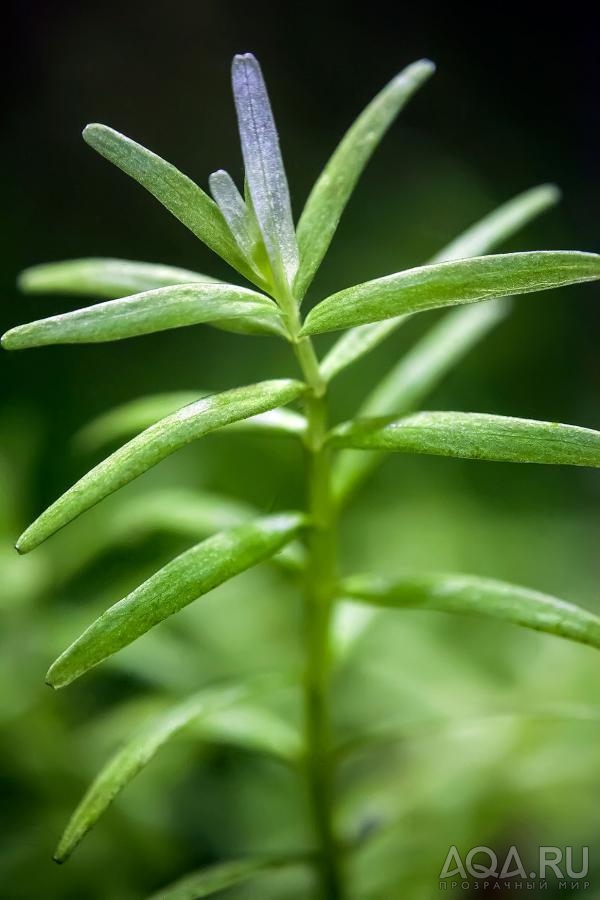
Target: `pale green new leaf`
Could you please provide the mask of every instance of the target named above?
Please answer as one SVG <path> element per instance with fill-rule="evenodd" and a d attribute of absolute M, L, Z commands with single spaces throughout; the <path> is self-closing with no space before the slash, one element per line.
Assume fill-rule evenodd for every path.
<path fill-rule="evenodd" d="M 306 335 L 330 331 L 431 309 L 498 298 L 514 294 L 522 294 L 600 279 L 600 255 L 574 251 L 536 251 L 531 252 L 493 255 L 453 261 L 411 269 L 361 284 L 339 292 L 325 299 L 308 314 L 301 332 Z"/>
<path fill-rule="evenodd" d="M 249 881 L 255 876 L 267 870 L 293 864 L 279 858 L 251 858 L 236 860 L 215 865 L 187 875 L 170 886 L 164 888 L 151 896 L 148 900 L 200 900 Z"/>
<path fill-rule="evenodd" d="M 99 124 L 90 124 L 84 129 L 83 136 L 86 142 L 103 156 L 144 187 L 198 238 L 239 272 L 263 288 L 265 283 L 259 282 L 237 246 L 217 205 L 202 189 L 172 165 L 134 141 L 109 127 Z"/>
<path fill-rule="evenodd" d="M 486 578 L 457 574 L 411 574 L 394 578 L 367 575 L 350 577 L 344 581 L 341 588 L 344 595 L 381 607 L 427 609 L 462 614 L 476 614 L 495 618 L 532 629 L 552 634 L 600 649 L 600 617 L 575 605 L 534 590 Z"/>
<path fill-rule="evenodd" d="M 281 379 L 238 388 L 199 400 L 168 416 L 138 435 L 86 474 L 43 513 L 23 534 L 17 543 L 19 552 L 28 552 L 90 507 L 135 478 L 181 447 L 206 434 L 231 423 L 292 401 L 301 395 L 305 388 L 301 382 L 288 379 Z"/>
<path fill-rule="evenodd" d="M 123 339 L 176 328 L 204 323 L 215 324 L 231 323 L 236 330 L 248 333 L 269 333 L 283 335 L 285 331 L 278 308 L 269 298 L 249 289 L 223 283 L 207 284 L 194 283 L 165 287 L 99 303 L 92 306 L 53 316 L 13 328 L 2 336 L 2 346 L 7 350 L 21 349 L 56 344 L 104 342 Z"/>
<path fill-rule="evenodd" d="M 125 440 L 157 422 L 162 418 L 191 403 L 210 394 L 205 391 L 177 391 L 145 396 L 127 402 L 97 417 L 90 422 L 75 436 L 74 440 L 79 447 L 86 450 L 95 450 L 113 442 Z M 277 408 L 228 425 L 227 429 L 279 435 L 288 435 L 303 436 L 306 429 L 306 418 L 299 413 L 283 408 Z"/>
<path fill-rule="evenodd" d="M 251 53 L 235 55 L 232 66 L 232 83 L 247 183 L 254 210 L 269 257 L 274 275 L 283 277 L 287 284 L 291 284 L 298 268 L 298 250 L 287 181 L 276 127 L 260 65 Z"/>
<path fill-rule="evenodd" d="M 224 170 L 219 170 L 209 175 L 209 183 L 211 192 L 221 211 L 237 244 L 250 265 L 255 268 L 253 260 L 256 241 L 252 237 L 249 226 L 250 218 L 245 202 L 229 173 Z"/>
<path fill-rule="evenodd" d="M 415 92 L 425 83 L 435 70 L 434 64 L 428 60 L 420 60 L 410 65 L 397 75 L 369 104 L 347 132 L 329 160 L 314 186 L 304 208 L 298 226 L 298 240 L 300 252 L 300 266 L 295 282 L 295 292 L 300 298 L 304 295 L 326 253 L 348 200 L 362 172 L 377 146 L 398 114 Z"/>
<path fill-rule="evenodd" d="M 249 692 L 248 685 L 225 685 L 205 689 L 159 715 L 130 739 L 108 762 L 99 773 L 74 812 L 62 836 L 54 857 L 58 863 L 64 862 L 117 796 L 154 757 L 161 747 L 185 728 L 193 724 L 200 726 L 226 710 L 232 713 L 238 710 L 243 711 Z"/>
<path fill-rule="evenodd" d="M 335 444 L 355 449 L 375 449 L 461 458 L 524 463 L 557 464 L 596 467 L 600 467 L 600 432 L 578 426 L 485 414 L 442 411 L 444 412 L 422 412 L 403 418 L 362 419 L 343 424 L 334 430 L 332 438 Z"/>
<path fill-rule="evenodd" d="M 425 397 L 439 382 L 447 372 L 508 313 L 507 301 L 493 301 L 451 310 L 401 359 L 367 397 L 357 413 L 359 418 L 391 414 L 402 415 L 416 409 Z M 335 493 L 339 500 L 345 499 L 377 466 L 384 457 L 382 453 L 372 452 L 356 453 L 344 450 L 334 464 L 333 476 Z"/>
<path fill-rule="evenodd" d="M 162 568 L 126 597 L 111 607 L 92 624 L 52 665 L 47 675 L 47 683 L 56 688 L 64 687 L 90 669 L 135 640 L 156 625 L 219 585 L 245 570 L 270 557 L 291 540 L 304 525 L 305 517 L 302 513 L 290 512 L 264 517 L 216 534 L 181 554 Z"/>
<path fill-rule="evenodd" d="M 218 279 L 190 270 L 166 265 L 109 258 L 82 258 L 38 265 L 26 269 L 18 277 L 18 287 L 27 294 L 53 293 L 95 297 L 108 300 L 176 284 L 187 284 L 196 282 L 219 283 Z"/>
<path fill-rule="evenodd" d="M 476 223 L 433 257 L 428 263 L 437 263 L 464 257 L 477 256 L 487 253 L 538 215 L 557 203 L 560 198 L 560 191 L 553 185 L 542 185 L 526 191 L 513 198 Z M 322 362 L 321 369 L 324 379 L 329 380 L 341 370 L 354 362 L 374 348 L 404 322 L 406 317 L 401 315 L 381 322 L 356 326 L 343 334 L 336 342 Z"/>
<path fill-rule="evenodd" d="M 230 745 L 252 751 L 265 753 L 293 765 L 300 759 L 303 747 L 302 739 L 298 729 L 280 716 L 269 709 L 255 703 L 247 703 L 242 706 L 236 706 L 215 710 L 211 715 L 197 720 L 192 727 L 192 733 L 205 741 Z"/>

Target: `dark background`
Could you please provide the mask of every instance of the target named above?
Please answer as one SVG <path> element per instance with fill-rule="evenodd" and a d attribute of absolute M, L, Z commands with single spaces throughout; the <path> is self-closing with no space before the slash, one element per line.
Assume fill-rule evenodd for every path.
<path fill-rule="evenodd" d="M 241 165 L 229 79 L 230 57 L 236 52 L 253 51 L 261 61 L 277 119 L 296 216 L 322 165 L 351 121 L 379 88 L 406 64 L 424 55 L 436 61 L 438 73 L 409 104 L 382 144 L 355 191 L 308 302 L 337 289 L 421 262 L 472 222 L 527 187 L 551 181 L 563 188 L 564 201 L 501 249 L 599 249 L 600 58 L 597 28 L 578 3 L 550 9 L 519 5 L 385 4 L 162 2 L 127 3 L 11 2 L 3 7 L 3 99 L 1 146 L 0 329 L 72 307 L 73 299 L 21 297 L 14 284 L 20 269 L 39 262 L 87 256 L 111 256 L 181 265 L 234 281 L 233 274 L 147 194 L 85 145 L 79 135 L 86 122 L 102 121 L 143 143 L 206 187 L 209 173 L 224 166 L 240 181 Z M 600 494 L 597 473 L 426 460 L 391 464 L 377 476 L 345 528 L 345 559 L 397 560 L 389 535 L 400 495 L 404 554 L 420 564 L 446 565 L 514 579 L 598 607 L 597 507 Z M 270 339 L 248 339 L 195 327 L 108 345 L 47 348 L 0 356 L 0 423 L 9 466 L 1 471 L 5 496 L 17 497 L 6 528 L 5 543 L 91 464 L 72 452 L 70 436 L 95 414 L 146 392 L 199 387 L 216 390 L 295 372 L 285 347 Z M 43 670 L 52 658 L 42 635 L 30 660 L 27 625 L 16 623 L 10 647 L 23 654 L 39 724 L 24 716 L 11 731 L 5 754 L 7 861 L 0 897 L 137 897 L 190 867 L 227 853 L 226 826 L 212 842 L 208 826 L 199 835 L 181 785 L 169 820 L 177 851 L 155 851 L 163 833 L 143 822 L 139 845 L 115 813 L 65 874 L 45 869 L 58 830 L 101 759 L 80 768 L 73 734 L 98 706 L 109 706 L 132 686 L 98 675 L 58 697 L 43 694 Z M 599 426 L 600 288 L 590 285 L 522 298 L 508 321 L 477 348 L 433 397 L 430 407 L 478 410 Z M 300 500 L 295 456 L 257 444 L 231 447 L 223 441 L 204 452 L 211 485 L 268 509 Z M 598 844 L 598 818 L 587 807 L 597 730 L 582 741 L 585 767 L 571 729 L 548 734 L 547 746 L 572 738 L 564 757 L 583 779 L 537 809 L 541 821 L 573 821 L 559 837 Z M 503 660 L 510 633 L 484 627 L 457 638 L 457 652 L 474 653 L 473 679 L 514 677 L 516 698 L 525 662 L 537 654 L 537 636 L 511 646 L 510 664 Z M 349 415 L 367 390 L 431 320 L 424 316 L 335 383 L 334 418 Z M 506 817 L 491 785 L 480 797 L 480 843 L 529 834 L 528 799 L 516 792 Z M 574 703 L 583 687 L 596 702 L 597 665 L 578 667 L 577 647 L 562 683 Z M 193 470 L 189 454 L 165 464 L 166 480 L 184 481 Z M 199 783 L 218 811 L 222 760 L 215 776 Z M 123 869 L 109 889 L 98 882 L 116 857 Z M 63 616 L 62 598 L 41 591 L 42 601 Z M 446 678 L 444 666 L 431 663 L 432 685 Z M 433 852 L 433 867 L 444 860 L 446 835 Z M 504 823 L 501 835 L 485 830 L 496 814 Z M 553 769 L 541 747 L 536 772 Z M 128 571 L 126 558 L 112 562 L 110 571 Z M 85 590 L 93 590 L 102 576 L 95 569 Z M 532 829 L 532 844 L 553 840 Z M 367 535 L 363 517 L 378 508 Z"/>

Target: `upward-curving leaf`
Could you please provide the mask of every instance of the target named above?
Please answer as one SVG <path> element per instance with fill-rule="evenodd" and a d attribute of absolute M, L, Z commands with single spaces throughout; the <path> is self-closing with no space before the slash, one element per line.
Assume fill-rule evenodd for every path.
<path fill-rule="evenodd" d="M 498 298 L 513 294 L 523 294 L 600 279 L 600 255 L 574 251 L 537 251 L 531 252 L 491 255 L 414 268 L 355 286 L 339 292 L 323 300 L 307 316 L 301 334 L 309 335 L 382 320 L 403 314 L 421 312 L 426 310 Z"/>
<path fill-rule="evenodd" d="M 425 573 L 390 578 L 368 575 L 350 577 L 343 582 L 341 589 L 343 594 L 376 606 L 395 608 L 428 609 L 445 612 L 488 616 L 536 630 L 552 634 L 600 649 L 600 617 L 575 605 L 537 591 L 491 579 L 459 574 L 433 574 Z"/>
<path fill-rule="evenodd" d="M 147 900 L 200 900 L 247 882 L 262 873 L 274 869 L 283 868 L 294 865 L 295 861 L 278 858 L 262 857 L 251 857 L 238 860 L 233 860 L 208 867 L 186 875 L 175 883 L 162 889 Z"/>
<path fill-rule="evenodd" d="M 348 200 L 362 172 L 377 146 L 398 114 L 415 92 L 425 83 L 435 70 L 434 64 L 428 60 L 420 60 L 410 65 L 397 75 L 369 104 L 347 132 L 326 165 L 314 186 L 304 208 L 298 226 L 298 240 L 300 252 L 300 266 L 295 282 L 295 291 L 298 297 L 303 297 L 326 253 Z"/>
<path fill-rule="evenodd" d="M 189 726 L 197 726 L 202 735 L 202 727 L 210 734 L 218 737 L 220 717 L 244 714 L 254 689 L 252 682 L 236 684 L 227 684 L 206 688 L 157 716 L 146 726 L 132 737 L 105 765 L 87 791 L 74 812 L 62 836 L 54 856 L 55 860 L 60 863 L 64 862 L 117 796 L 152 759 L 165 744 Z M 250 712 L 254 712 L 254 706 L 249 706 Z"/>
<path fill-rule="evenodd" d="M 224 170 L 218 170 L 210 175 L 209 182 L 211 192 L 221 211 L 237 244 L 250 265 L 255 269 L 254 260 L 255 242 L 251 233 L 250 216 L 244 200 L 229 173 Z"/>
<path fill-rule="evenodd" d="M 186 269 L 159 264 L 108 258 L 82 258 L 38 265 L 26 269 L 19 275 L 18 286 L 23 292 L 31 294 L 46 293 L 55 293 L 94 297 L 110 300 L 141 292 L 177 284 L 187 284 L 195 282 L 219 283 L 218 279 Z"/>
<path fill-rule="evenodd" d="M 280 283 L 291 285 L 298 267 L 298 250 L 287 181 L 276 127 L 260 65 L 251 53 L 235 55 L 232 66 L 232 82 L 248 188 L 275 279 Z"/>
<path fill-rule="evenodd" d="M 15 327 L 2 336 L 2 346 L 9 350 L 70 343 L 91 343 L 118 340 L 181 327 L 205 323 L 229 326 L 244 333 L 262 333 L 284 335 L 285 331 L 280 314 L 275 304 L 266 296 L 245 288 L 223 283 L 194 283 L 166 287 L 96 304 L 92 306 L 57 315 Z"/>
<path fill-rule="evenodd" d="M 491 248 L 509 238 L 533 219 L 556 204 L 560 199 L 560 191 L 554 184 L 544 184 L 524 191 L 500 206 L 465 231 L 431 258 L 431 262 L 435 263 L 483 255 Z"/>
<path fill-rule="evenodd" d="M 56 688 L 64 687 L 93 667 L 132 642 L 159 623 L 227 580 L 273 555 L 293 538 L 305 524 L 305 515 L 297 512 L 288 512 L 257 519 L 212 536 L 174 559 L 123 599 L 111 607 L 90 626 L 52 665 L 47 675 L 47 683 Z"/>
<path fill-rule="evenodd" d="M 197 185 L 175 167 L 141 145 L 105 125 L 95 123 L 87 126 L 83 133 L 84 140 L 99 153 L 144 187 L 198 238 L 244 276 L 261 287 L 265 286 L 263 281 L 259 280 L 244 258 L 232 237 L 224 218 L 216 203 Z"/>
<path fill-rule="evenodd" d="M 453 366 L 508 313 L 507 301 L 493 301 L 485 304 L 476 304 L 453 309 L 444 315 L 390 371 L 367 397 L 357 413 L 359 418 L 394 414 L 403 415 L 416 409 L 427 395 Z M 343 501 L 377 466 L 384 456 L 381 452 L 366 452 L 358 454 L 351 451 L 343 451 L 336 460 L 333 471 L 334 490 L 338 500 Z"/>
<path fill-rule="evenodd" d="M 542 185 L 526 191 L 513 198 L 476 223 L 434 256 L 429 262 L 436 263 L 464 257 L 477 256 L 487 253 L 534 218 L 557 203 L 560 198 L 560 191 L 553 185 Z M 406 317 L 401 315 L 381 322 L 356 326 L 342 335 L 333 346 L 321 364 L 321 371 L 325 380 L 329 380 L 344 368 L 354 362 L 374 348 L 404 322 Z"/>
<path fill-rule="evenodd" d="M 579 426 L 476 413 L 448 412 L 421 412 L 404 418 L 360 419 L 340 425 L 333 431 L 332 440 L 336 445 L 357 449 L 372 449 L 495 461 L 600 467 L 600 432 Z"/>
<path fill-rule="evenodd" d="M 289 379 L 269 381 L 234 389 L 199 400 L 163 419 L 134 438 L 85 475 L 43 513 L 19 538 L 16 548 L 22 553 L 30 551 L 55 532 L 101 500 L 135 478 L 184 445 L 223 426 L 292 401 L 301 395 L 305 388 L 303 383 Z"/>

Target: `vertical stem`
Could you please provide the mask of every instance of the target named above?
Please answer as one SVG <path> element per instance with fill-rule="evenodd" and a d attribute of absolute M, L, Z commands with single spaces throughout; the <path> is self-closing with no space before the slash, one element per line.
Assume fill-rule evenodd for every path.
<path fill-rule="evenodd" d="M 310 806 L 318 847 L 322 900 L 343 900 L 344 892 L 339 849 L 334 827 L 334 764 L 330 707 L 331 643 L 330 629 L 337 577 L 337 547 L 334 506 L 331 489 L 330 466 L 330 449 L 326 446 L 327 424 L 327 407 L 324 383 L 320 375 L 318 362 L 310 339 L 305 338 L 295 342 L 295 352 L 309 387 L 305 402 L 308 425 L 306 443 L 307 502 L 310 521 L 308 537 L 308 559 L 305 584 L 304 619 L 305 661 L 304 686 L 306 769 Z M 297 323 L 291 321 L 292 334 L 296 332 Z"/>
<path fill-rule="evenodd" d="M 307 774 L 312 815 L 319 845 L 322 888 L 324 900 L 341 900 L 343 893 L 341 869 L 333 819 L 334 797 L 334 780 L 330 707 L 330 676 L 331 652 L 330 629 L 337 572 L 337 551 L 330 483 L 330 451 L 324 444 L 327 427 L 325 398 L 315 396 L 314 392 L 307 396 L 306 407 L 308 423 L 307 458 L 308 505 L 311 522 L 308 542 L 309 554 L 305 591 L 305 670 L 304 685 L 307 756 Z"/>

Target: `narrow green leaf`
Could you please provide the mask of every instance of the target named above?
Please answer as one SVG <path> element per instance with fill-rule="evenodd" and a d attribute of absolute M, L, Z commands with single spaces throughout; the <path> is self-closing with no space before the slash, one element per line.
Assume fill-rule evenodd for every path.
<path fill-rule="evenodd" d="M 374 449 L 484 460 L 526 463 L 557 464 L 600 467 L 600 432 L 579 426 L 476 413 L 446 412 L 422 412 L 403 418 L 364 419 L 343 424 L 333 431 L 333 440 L 337 445 L 361 449 Z"/>
<path fill-rule="evenodd" d="M 435 263 L 470 257 L 480 256 L 510 237 L 536 217 L 556 204 L 561 198 L 560 190 L 553 184 L 544 184 L 525 191 L 500 206 L 490 214 L 480 220 L 435 255 L 430 262 Z"/>
<path fill-rule="evenodd" d="M 384 321 L 356 326 L 345 331 L 331 348 L 323 359 L 320 365 L 320 373 L 327 383 L 341 371 L 368 353 L 381 342 L 407 319 L 407 316 L 399 316 Z"/>
<path fill-rule="evenodd" d="M 247 182 L 255 213 L 269 257 L 274 275 L 281 273 L 287 283 L 291 284 L 298 268 L 298 251 L 286 175 L 280 149 L 278 135 L 260 65 L 251 53 L 235 55 L 232 66 L 232 82 Z"/>
<path fill-rule="evenodd" d="M 226 685 L 204 689 L 176 706 L 157 716 L 152 722 L 137 733 L 112 757 L 100 772 L 76 808 L 62 836 L 54 857 L 58 863 L 64 862 L 117 796 L 150 761 L 163 746 L 191 723 L 210 717 L 225 709 L 232 709 L 241 704 L 242 709 L 248 693 L 248 686 Z"/>
<path fill-rule="evenodd" d="M 136 589 L 101 615 L 52 665 L 47 675 L 47 682 L 54 688 L 64 687 L 93 667 L 132 642 L 153 627 L 222 583 L 271 556 L 292 539 L 304 525 L 304 514 L 292 512 L 264 517 L 219 533 L 196 545 L 167 564 Z"/>
<path fill-rule="evenodd" d="M 429 263 L 437 263 L 464 257 L 483 255 L 487 253 L 534 218 L 558 202 L 561 192 L 553 185 L 542 185 L 526 191 L 502 205 L 471 227 L 432 258 Z M 329 352 L 322 364 L 322 375 L 327 381 L 374 348 L 404 322 L 406 317 L 402 315 L 372 324 L 359 325 L 343 334 Z"/>
<path fill-rule="evenodd" d="M 165 265 L 109 258 L 83 258 L 33 266 L 23 271 L 18 278 L 18 286 L 23 292 L 31 294 L 44 293 L 53 293 L 95 297 L 108 300 L 172 285 L 202 282 L 214 284 L 219 283 L 217 279 L 189 270 Z"/>
<path fill-rule="evenodd" d="M 99 416 L 87 424 L 74 438 L 77 445 L 84 450 L 95 450 L 109 443 L 125 440 L 154 424 L 162 418 L 191 403 L 202 397 L 210 396 L 209 392 L 201 391 L 177 391 L 146 396 L 129 401 Z M 299 413 L 283 408 L 277 408 L 240 421 L 224 427 L 230 429 L 254 432 L 264 432 L 275 435 L 288 435 L 303 436 L 306 429 L 306 418 Z"/>
<path fill-rule="evenodd" d="M 209 867 L 187 875 L 172 885 L 164 888 L 151 896 L 148 900 L 199 900 L 244 883 L 250 880 L 255 876 L 270 869 L 283 867 L 291 864 L 281 859 L 263 858 L 252 858 L 226 862 Z"/>
<path fill-rule="evenodd" d="M 398 114 L 412 96 L 431 76 L 435 70 L 434 64 L 428 60 L 420 60 L 410 65 L 395 77 L 369 104 L 347 132 L 329 160 L 314 186 L 304 208 L 298 226 L 298 239 L 301 263 L 295 282 L 295 292 L 300 298 L 304 295 L 325 255 L 335 232 L 344 209 L 361 174 L 377 146 Z"/>
<path fill-rule="evenodd" d="M 249 228 L 249 214 L 244 200 L 230 175 L 224 170 L 218 170 L 210 175 L 209 180 L 211 192 L 221 211 L 238 246 L 250 265 L 254 268 L 254 261 L 255 242 Z"/>
<path fill-rule="evenodd" d="M 289 764 L 294 764 L 300 759 L 303 748 L 302 738 L 297 728 L 269 709 L 254 702 L 216 710 L 209 716 L 201 718 L 192 725 L 192 733 L 205 741 L 230 745 L 247 750 L 268 754 Z"/>
<path fill-rule="evenodd" d="M 492 301 L 451 310 L 427 332 L 423 338 L 399 361 L 368 396 L 358 412 L 358 418 L 392 414 L 403 415 L 415 409 L 452 367 L 500 321 L 506 316 L 508 309 L 506 301 Z M 333 474 L 335 494 L 341 502 L 361 484 L 384 458 L 384 454 L 376 452 L 355 453 L 351 451 L 343 451 L 335 462 Z"/>
<path fill-rule="evenodd" d="M 134 438 L 85 475 L 42 514 L 23 534 L 17 543 L 17 549 L 23 553 L 33 549 L 48 537 L 101 500 L 138 476 L 181 447 L 202 436 L 223 426 L 289 402 L 300 396 L 304 390 L 304 384 L 290 379 L 281 379 L 238 388 L 199 400 L 163 419 Z"/>
<path fill-rule="evenodd" d="M 15 327 L 2 336 L 2 347 L 10 350 L 69 343 L 91 343 L 117 340 L 202 323 L 234 323 L 236 329 L 250 333 L 271 333 L 283 335 L 285 331 L 278 309 L 270 299 L 254 291 L 225 283 L 206 284 L 196 283 L 165 287 L 98 304 Z"/>
<path fill-rule="evenodd" d="M 256 284 L 256 275 L 248 265 L 232 237 L 222 214 L 217 205 L 202 189 L 176 168 L 139 144 L 109 127 L 99 124 L 90 124 L 84 129 L 83 137 L 90 146 L 145 188 L 198 238 L 239 272 Z M 262 281 L 259 286 L 264 287 Z"/>
<path fill-rule="evenodd" d="M 475 614 L 488 616 L 536 630 L 552 634 L 600 649 L 600 617 L 575 605 L 537 591 L 490 579 L 458 574 L 417 574 L 393 578 L 366 575 L 350 577 L 342 583 L 343 594 L 381 607 L 427 609 L 462 614 Z"/>
<path fill-rule="evenodd" d="M 301 332 L 305 335 L 330 331 L 385 319 L 402 314 L 421 312 L 430 309 L 498 298 L 514 294 L 522 294 L 600 279 L 600 255 L 574 251 L 538 251 L 532 252 L 493 255 L 453 261 L 411 269 L 361 284 L 339 292 L 325 299 L 308 314 Z"/>

